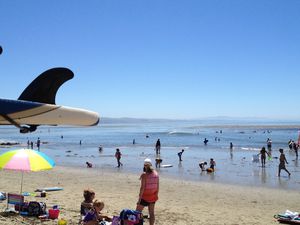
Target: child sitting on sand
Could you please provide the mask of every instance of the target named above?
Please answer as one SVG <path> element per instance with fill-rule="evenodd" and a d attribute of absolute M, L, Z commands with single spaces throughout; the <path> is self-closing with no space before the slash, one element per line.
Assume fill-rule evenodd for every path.
<path fill-rule="evenodd" d="M 111 222 L 111 218 L 108 217 L 101 214 L 101 211 L 104 207 L 104 203 L 101 201 L 95 200 L 93 203 L 93 208 L 89 210 L 87 214 L 85 216 L 83 220 L 83 225 L 98 225 L 99 223 L 100 222 L 104 220 L 109 222 L 110 220 Z"/>
<path fill-rule="evenodd" d="M 81 204 L 81 209 L 80 211 L 82 216 L 85 216 L 89 210 L 93 208 L 93 201 L 95 197 L 95 193 L 94 191 L 89 189 L 85 189 L 83 193 L 84 200 Z"/>

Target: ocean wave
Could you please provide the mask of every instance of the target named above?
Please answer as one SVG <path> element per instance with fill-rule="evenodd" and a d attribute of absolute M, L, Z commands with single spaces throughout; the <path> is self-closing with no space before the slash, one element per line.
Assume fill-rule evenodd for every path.
<path fill-rule="evenodd" d="M 260 151 L 261 149 L 261 148 L 247 147 L 241 147 L 242 150 L 251 151 Z"/>
<path fill-rule="evenodd" d="M 169 135 L 174 135 L 183 136 L 187 136 L 196 135 L 196 133 L 189 132 L 177 131 L 172 131 L 167 134 Z"/>

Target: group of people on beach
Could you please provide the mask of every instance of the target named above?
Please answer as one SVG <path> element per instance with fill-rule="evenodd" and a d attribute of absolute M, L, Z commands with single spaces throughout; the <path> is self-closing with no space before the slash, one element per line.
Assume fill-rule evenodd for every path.
<path fill-rule="evenodd" d="M 159 185 L 159 176 L 156 170 L 153 169 L 151 159 L 147 158 L 144 161 L 143 171 L 140 177 L 141 184 L 140 187 L 138 200 L 136 204 L 136 212 L 141 213 L 145 207 L 148 207 L 149 215 L 149 224 L 154 225 L 155 219 L 155 215 L 154 211 L 155 207 L 155 204 L 158 199 Z M 105 215 L 101 212 L 104 207 L 104 202 L 98 200 L 94 200 L 95 198 L 95 192 L 89 189 L 85 189 L 83 193 L 84 200 L 81 204 L 80 208 L 80 212 L 82 217 L 81 220 L 81 224 L 86 225 L 96 225 L 101 224 L 105 225 L 107 223 L 104 221 L 111 222 L 114 218 Z M 122 220 L 124 218 L 117 218 L 118 220 Z"/>
<path fill-rule="evenodd" d="M 28 138 L 27 143 L 27 148 L 30 149 L 28 148 L 33 149 L 34 145 L 34 142 L 29 140 Z M 41 142 L 39 136 L 36 142 L 36 146 L 38 150 L 40 150 L 40 146 Z"/>
<path fill-rule="evenodd" d="M 152 225 L 154 224 L 155 218 L 154 210 L 155 204 L 158 199 L 159 185 L 159 177 L 157 171 L 153 169 L 151 159 L 145 159 L 144 162 L 143 172 L 140 177 L 141 183 L 140 187 L 139 196 L 136 206 L 136 211 L 141 212 L 143 211 L 144 207 L 148 207 L 149 213 L 149 224 Z M 104 203 L 97 200 L 93 200 L 95 196 L 95 193 L 84 190 L 84 200 L 81 206 L 81 213 L 83 217 L 83 225 L 91 225 L 98 224 L 99 220 L 111 221 L 112 218 L 102 215 L 101 211 L 104 207 Z M 260 151 L 257 155 L 260 156 L 262 167 L 265 168 L 266 161 L 267 157 L 271 157 L 272 145 L 272 141 L 268 137 L 267 144 L 267 149 L 263 146 Z M 279 178 L 281 174 L 281 169 L 287 172 L 290 177 L 291 173 L 287 170 L 286 165 L 288 163 L 282 148 L 279 149 L 280 154 L 279 158 L 278 175 Z M 203 161 L 199 162 L 199 167 L 201 171 L 213 172 L 215 171 L 216 163 L 212 157 L 209 162 Z M 162 160 L 160 156 L 161 150 L 161 143 L 159 138 L 155 145 L 155 151 L 156 155 L 155 164 L 156 167 L 160 167 Z M 121 160 L 122 154 L 119 148 L 117 148 L 115 153 L 115 157 L 117 161 L 117 168 L 122 166 Z M 181 164 L 183 154 L 185 150 L 183 149 L 177 153 L 179 161 Z M 298 148 L 294 142 L 290 141 L 289 145 L 291 149 Z M 233 151 L 233 144 L 231 141 L 230 146 L 230 150 Z M 87 166 L 90 167 L 92 166 L 87 161 Z M 99 151 L 103 150 L 101 145 L 101 149 L 99 146 Z M 206 167 L 209 165 L 208 169 Z"/>
<path fill-rule="evenodd" d="M 210 164 L 209 168 L 206 169 L 207 162 L 201 162 L 200 161 L 199 166 L 201 170 L 201 171 L 214 172 L 215 170 L 216 163 L 212 157 L 210 160 Z"/>

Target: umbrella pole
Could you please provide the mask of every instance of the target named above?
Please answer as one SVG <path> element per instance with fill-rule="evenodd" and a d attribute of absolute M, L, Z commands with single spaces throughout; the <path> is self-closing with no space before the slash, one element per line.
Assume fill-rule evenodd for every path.
<path fill-rule="evenodd" d="M 22 171 L 21 185 L 21 189 L 20 194 L 22 194 L 22 190 L 23 180 L 23 175 L 24 171 Z"/>

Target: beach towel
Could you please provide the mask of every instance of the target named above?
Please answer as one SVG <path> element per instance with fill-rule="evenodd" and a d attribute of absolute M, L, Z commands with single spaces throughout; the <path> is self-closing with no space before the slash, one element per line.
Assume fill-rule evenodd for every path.
<path fill-rule="evenodd" d="M 275 220 L 276 218 L 278 222 L 288 224 L 300 224 L 300 216 L 298 212 L 293 212 L 289 210 L 286 210 L 286 212 L 282 214 L 278 214 L 274 216 Z"/>

